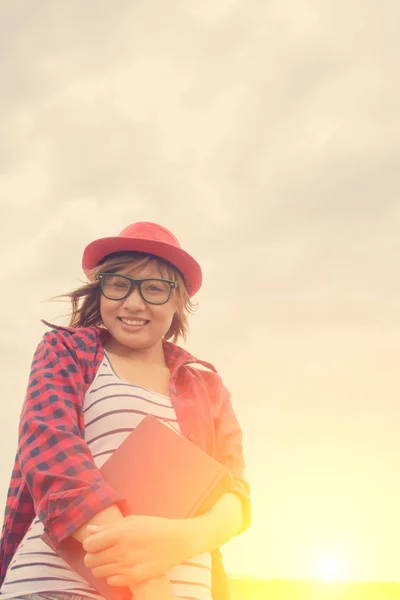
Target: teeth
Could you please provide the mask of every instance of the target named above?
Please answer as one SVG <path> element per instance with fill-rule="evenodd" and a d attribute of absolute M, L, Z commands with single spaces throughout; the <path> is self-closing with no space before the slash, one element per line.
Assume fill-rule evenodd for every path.
<path fill-rule="evenodd" d="M 146 321 L 141 319 L 135 319 L 121 318 L 121 321 L 126 324 L 131 325 L 145 325 L 146 323 Z"/>

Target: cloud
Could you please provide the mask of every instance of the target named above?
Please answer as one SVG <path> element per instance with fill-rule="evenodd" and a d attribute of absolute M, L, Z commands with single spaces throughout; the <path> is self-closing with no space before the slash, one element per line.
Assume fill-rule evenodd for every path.
<path fill-rule="evenodd" d="M 92 239 L 119 233 L 130 221 L 153 220 L 169 227 L 204 267 L 204 285 L 199 295 L 200 309 L 193 319 L 189 348 L 201 357 L 215 362 L 232 392 L 248 436 L 251 470 L 258 473 L 256 445 L 262 433 L 268 441 L 262 451 L 284 468 L 303 443 L 309 460 L 326 456 L 319 430 L 324 429 L 330 452 L 344 438 L 343 455 L 356 472 L 361 458 L 352 458 L 352 446 L 376 434 L 385 461 L 386 439 L 373 425 L 384 404 L 386 421 L 398 422 L 393 394 L 397 384 L 400 224 L 398 171 L 400 154 L 398 21 L 400 6 L 397 2 L 319 1 L 204 0 L 169 3 L 159 0 L 112 3 L 94 0 L 66 2 L 41 0 L 30 2 L 3 3 L 0 8 L 1 115 L 0 120 L 0 255 L 2 267 L 1 326 L 2 394 L 9 418 L 2 431 L 11 455 L 14 448 L 11 423 L 17 421 L 32 353 L 43 332 L 40 318 L 61 319 L 66 307 L 42 301 L 79 284 L 82 250 Z"/>
<path fill-rule="evenodd" d="M 118 232 L 128 222 L 144 218 L 158 220 L 174 229 L 203 263 L 210 287 L 222 293 L 228 279 L 233 290 L 232 313 L 240 309 L 245 290 L 235 274 L 256 277 L 257 285 L 279 304 L 296 286 L 295 305 L 303 295 L 313 320 L 319 285 L 331 293 L 331 303 L 337 302 L 332 285 L 356 296 L 357 286 L 366 287 L 370 278 L 381 277 L 395 267 L 398 244 L 395 236 L 400 217 L 397 205 L 399 143 L 396 93 L 391 75 L 395 66 L 393 16 L 395 7 L 338 3 L 333 6 L 309 0 L 299 4 L 222 1 L 215 3 L 187 3 L 166 8 L 160 1 L 134 5 L 121 1 L 115 8 L 105 3 L 39 3 L 33 12 L 26 3 L 2 8 L 3 38 L 8 45 L 6 65 L 3 130 L 0 153 L 4 174 L 0 189 L 0 200 L 7 208 L 7 227 L 3 227 L 3 257 L 9 253 L 39 279 L 47 272 L 67 272 L 71 258 L 77 267 L 83 246 L 94 237 Z M 260 307 L 265 299 L 261 292 L 253 300 Z"/>

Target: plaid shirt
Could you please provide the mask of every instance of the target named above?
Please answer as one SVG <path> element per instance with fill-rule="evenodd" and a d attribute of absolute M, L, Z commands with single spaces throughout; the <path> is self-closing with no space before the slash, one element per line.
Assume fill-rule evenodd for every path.
<path fill-rule="evenodd" d="M 20 419 L 18 448 L 8 493 L 0 549 L 0 586 L 4 578 L 7 568 L 18 546 L 36 514 L 44 524 L 44 528 L 56 546 L 104 508 L 115 503 L 122 505 L 124 499 L 108 485 L 95 465 L 91 454 L 84 440 L 84 426 L 83 403 L 85 395 L 103 358 L 102 330 L 94 327 L 75 329 L 58 327 L 45 334 L 34 355 L 27 392 Z M 250 518 L 249 487 L 243 475 L 244 467 L 240 428 L 232 408 L 229 393 L 212 365 L 198 360 L 177 345 L 165 341 L 164 353 L 171 372 L 170 395 L 183 435 L 229 468 L 234 480 L 234 490 L 242 498 L 244 510 L 244 529 L 248 526 Z M 197 363 L 209 368 L 211 372 L 194 368 L 190 363 Z"/>

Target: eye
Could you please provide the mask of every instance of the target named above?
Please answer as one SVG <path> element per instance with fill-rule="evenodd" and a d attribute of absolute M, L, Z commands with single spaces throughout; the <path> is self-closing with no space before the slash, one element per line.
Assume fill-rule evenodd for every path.
<path fill-rule="evenodd" d="M 103 277 L 103 279 L 104 285 L 108 287 L 108 288 L 119 289 L 125 290 L 129 288 L 129 281 L 119 276 L 115 275 L 108 275 Z"/>
<path fill-rule="evenodd" d="M 168 292 L 169 287 L 167 283 L 162 281 L 158 281 L 154 280 L 155 281 L 148 281 L 144 283 L 144 290 L 146 293 L 155 294 L 164 294 L 167 290 Z"/>
<path fill-rule="evenodd" d="M 146 291 L 149 292 L 153 292 L 155 293 L 163 291 L 163 290 L 164 289 L 159 286 L 152 284 L 147 286 L 146 287 Z"/>

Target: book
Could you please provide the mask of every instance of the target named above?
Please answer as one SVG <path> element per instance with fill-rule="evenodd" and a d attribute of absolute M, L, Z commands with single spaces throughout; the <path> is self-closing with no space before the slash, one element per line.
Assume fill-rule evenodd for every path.
<path fill-rule="evenodd" d="M 113 453 L 100 469 L 104 479 L 126 500 L 122 511 L 124 515 L 144 515 L 168 518 L 187 518 L 201 515 L 208 511 L 223 494 L 232 489 L 232 477 L 226 468 L 170 426 L 148 414 Z M 70 536 L 56 548 L 46 532 L 41 538 L 95 589 L 108 600 L 128 600 L 132 595 L 129 589 L 109 586 L 105 579 L 94 578 L 90 569 L 85 566 L 83 561 L 85 553 L 81 544 Z"/>

